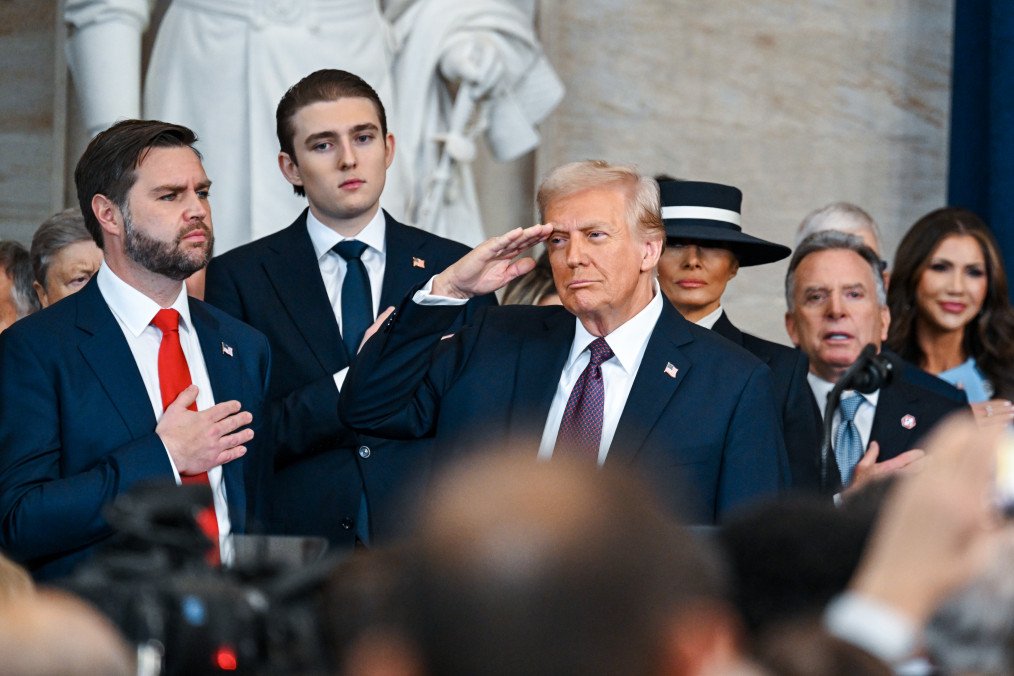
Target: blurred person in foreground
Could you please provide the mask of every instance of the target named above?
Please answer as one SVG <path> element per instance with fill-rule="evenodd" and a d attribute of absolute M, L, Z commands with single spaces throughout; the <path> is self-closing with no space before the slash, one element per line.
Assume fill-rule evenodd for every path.
<path fill-rule="evenodd" d="M 102 250 L 97 246 L 86 226 L 80 207 L 73 207 L 57 213 L 42 223 L 33 236 L 30 252 L 34 277 L 33 286 L 42 307 L 46 307 L 80 290 L 97 272 L 103 260 Z"/>
<path fill-rule="evenodd" d="M 899 476 L 886 499 L 857 571 L 845 593 L 832 601 L 824 615 L 824 625 L 834 636 L 847 641 L 896 666 L 908 660 L 919 650 L 925 625 L 951 594 L 983 572 L 996 554 L 1004 532 L 996 496 L 998 460 L 1010 463 L 1010 457 L 997 458 L 1001 452 L 1004 430 L 998 426 L 979 428 L 968 414 L 953 416 L 936 428 L 925 443 L 926 457 L 921 473 Z"/>
<path fill-rule="evenodd" d="M 124 639 L 108 620 L 95 609 L 71 594 L 52 590 L 41 590 L 34 594 L 24 595 L 0 607 L 0 671 L 7 676 L 36 676 L 48 674 L 58 674 L 70 676 L 126 676 L 137 673 L 132 652 Z"/>
<path fill-rule="evenodd" d="M 16 321 L 38 310 L 39 304 L 34 291 L 30 291 L 32 284 L 32 274 L 30 256 L 20 243 L 10 240 L 0 241 L 0 332 L 4 331 Z"/>
<path fill-rule="evenodd" d="M 904 236 L 895 257 L 893 282 L 888 293 L 888 303 L 893 318 L 886 344 L 908 361 L 965 391 L 980 423 L 1010 423 L 1014 418 L 1014 313 L 1009 301 L 1007 278 L 997 243 L 985 223 L 972 211 L 948 207 L 933 211 L 919 219 Z"/>
<path fill-rule="evenodd" d="M 416 646 L 424 673 L 445 675 L 628 675 L 725 673 L 745 667 L 738 651 L 738 622 L 724 600 L 723 565 L 706 546 L 676 524 L 644 486 L 622 471 L 603 471 L 571 458 L 535 465 L 522 456 L 473 457 L 438 480 L 431 500 L 424 506 L 409 558 L 409 635 Z"/>

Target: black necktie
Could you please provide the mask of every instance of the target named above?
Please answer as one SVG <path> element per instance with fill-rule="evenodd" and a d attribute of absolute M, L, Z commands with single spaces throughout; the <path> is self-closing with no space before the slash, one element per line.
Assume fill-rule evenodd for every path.
<path fill-rule="evenodd" d="M 367 246 L 364 242 L 353 240 L 346 240 L 335 245 L 332 250 L 346 261 L 347 266 L 341 292 L 341 331 L 347 354 L 350 361 L 355 357 L 366 330 L 373 321 L 372 296 L 369 278 L 361 257 Z"/>

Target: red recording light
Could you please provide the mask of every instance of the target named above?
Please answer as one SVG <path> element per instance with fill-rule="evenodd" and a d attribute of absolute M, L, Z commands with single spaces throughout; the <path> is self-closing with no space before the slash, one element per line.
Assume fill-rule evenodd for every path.
<path fill-rule="evenodd" d="M 223 671 L 235 671 L 238 667 L 238 660 L 235 652 L 230 646 L 222 646 L 215 652 L 215 663 L 218 668 Z"/>

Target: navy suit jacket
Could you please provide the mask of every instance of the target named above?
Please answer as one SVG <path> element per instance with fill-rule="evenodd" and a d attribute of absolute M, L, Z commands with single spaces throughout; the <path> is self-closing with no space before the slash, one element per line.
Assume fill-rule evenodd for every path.
<path fill-rule="evenodd" d="M 806 379 L 808 361 L 803 351 L 744 333 L 734 326 L 724 311 L 711 329 L 755 355 L 772 370 L 775 396 L 781 413 L 783 435 L 789 458 L 798 457 L 812 451 L 807 445 L 812 442 L 810 408 L 813 399 L 811 390 Z M 786 486 L 795 486 L 792 476 L 791 465 L 784 466 Z M 792 448 L 802 442 L 803 448 Z"/>
<path fill-rule="evenodd" d="M 376 434 L 405 438 L 433 436 L 442 459 L 489 448 L 527 449 L 534 457 L 575 331 L 575 317 L 561 307 L 512 306 L 488 309 L 453 337 L 441 341 L 459 310 L 440 306 L 420 306 L 408 300 L 384 328 L 365 345 L 349 373 L 341 396 L 342 412 L 351 427 Z M 728 509 L 780 490 L 784 449 L 772 390 L 770 370 L 750 354 L 709 331 L 688 322 L 665 302 L 623 411 L 605 465 L 630 465 L 645 475 L 676 514 L 696 523 L 715 523 Z"/>
<path fill-rule="evenodd" d="M 338 392 L 332 375 L 350 365 L 306 226 L 306 210 L 288 228 L 214 258 L 208 268 L 205 300 L 265 333 L 272 347 L 273 367 L 267 418 L 276 458 L 266 530 L 272 533 L 323 536 L 336 546 L 351 547 L 356 534 L 355 523 L 364 489 L 369 506 L 372 539 L 382 543 L 406 530 L 402 496 L 424 480 L 430 461 L 429 443 L 404 444 L 358 435 L 344 426 L 337 415 Z M 466 246 L 400 223 L 386 214 L 386 261 L 379 307 L 397 306 L 409 289 L 428 280 L 470 251 Z M 471 301 L 470 308 L 496 303 L 492 295 Z"/>
<path fill-rule="evenodd" d="M 112 532 L 102 515 L 102 508 L 136 484 L 149 481 L 175 482 L 166 448 L 155 432 L 156 420 L 144 383 L 122 332 L 93 278 L 80 292 L 18 322 L 0 336 L 0 548 L 43 580 L 66 574 Z M 258 422 L 271 358 L 266 337 L 206 304 L 190 298 L 191 317 L 200 342 L 216 401 L 239 400 Z M 249 488 L 258 481 L 256 440 L 249 445 L 247 455 L 223 466 L 232 532 L 244 532 L 247 512 L 257 512 Z M 225 354 L 222 345 L 232 346 L 232 356 Z"/>
<path fill-rule="evenodd" d="M 888 384 L 881 388 L 869 440 L 879 442 L 878 462 L 890 459 L 908 450 L 920 447 L 921 440 L 942 418 L 953 412 L 968 408 L 959 397 L 921 387 L 913 382 L 913 371 L 918 371 L 917 367 L 903 362 L 894 353 L 884 352 L 893 365 L 894 374 Z M 819 407 L 808 382 L 804 381 L 809 392 L 808 405 L 803 411 L 809 420 L 808 430 L 802 429 L 800 433 L 806 437 L 788 445 L 790 465 L 793 473 L 793 487 L 808 491 L 820 490 L 820 453 L 823 423 Z M 829 488 L 830 492 L 838 492 L 841 488 L 836 479 L 839 475 L 833 452 L 830 457 L 830 473 L 833 485 Z"/>

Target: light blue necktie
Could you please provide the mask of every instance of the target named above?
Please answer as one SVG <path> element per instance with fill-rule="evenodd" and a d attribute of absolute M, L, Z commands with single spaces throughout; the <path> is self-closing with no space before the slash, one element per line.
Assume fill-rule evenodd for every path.
<path fill-rule="evenodd" d="M 854 393 L 841 399 L 839 404 L 840 422 L 836 434 L 834 450 L 841 477 L 842 485 L 846 487 L 850 484 L 855 467 L 863 455 L 863 447 L 860 434 L 853 419 L 865 399 L 861 394 Z"/>

